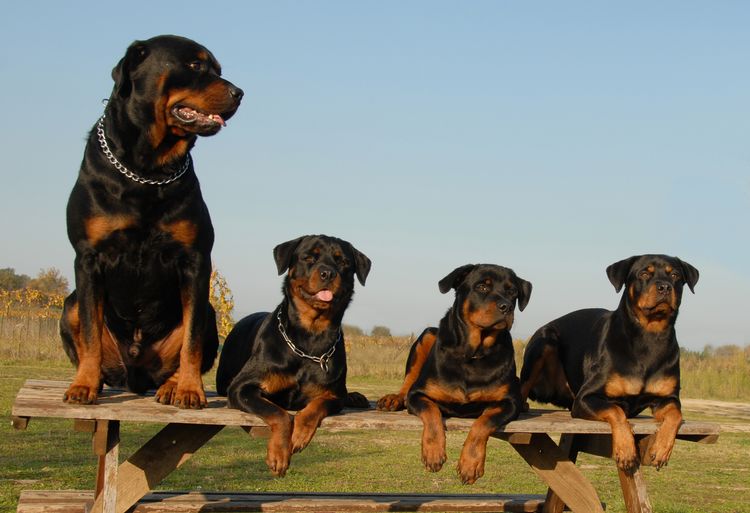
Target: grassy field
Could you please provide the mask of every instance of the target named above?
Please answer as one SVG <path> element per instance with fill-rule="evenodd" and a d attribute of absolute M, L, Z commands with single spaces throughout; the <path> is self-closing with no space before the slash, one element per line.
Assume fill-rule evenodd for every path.
<path fill-rule="evenodd" d="M 164 481 L 159 488 L 167 490 L 324 491 L 430 492 L 461 493 L 544 493 L 546 488 L 508 444 L 492 440 L 489 452 L 486 475 L 471 487 L 462 486 L 453 470 L 463 439 L 462 433 L 448 433 L 449 462 L 441 472 L 433 474 L 424 471 L 419 460 L 419 433 L 382 431 L 319 433 L 304 452 L 294 457 L 287 477 L 280 479 L 271 477 L 264 465 L 265 440 L 249 438 L 242 430 L 226 428 L 181 469 Z M 2 415 L 0 459 L 0 511 L 13 511 L 21 489 L 92 489 L 96 461 L 91 451 L 90 435 L 73 432 L 71 421 L 33 420 L 26 431 L 14 431 L 10 426 L 10 408 L 15 393 L 26 378 L 68 379 L 73 375 L 70 366 L 62 363 L 6 362 L 0 368 L 0 407 Z M 750 439 L 747 434 L 724 433 L 716 446 L 679 442 L 668 468 L 659 472 L 647 467 L 645 471 L 654 510 L 661 512 L 750 512 Z M 578 462 L 612 512 L 625 511 L 612 461 L 582 454 Z M 152 425 L 126 424 L 122 432 L 122 458 L 126 457 L 161 427 Z M 350 388 L 363 392 L 373 399 L 398 387 L 398 379 L 377 378 L 360 376 L 350 380 Z"/>
<path fill-rule="evenodd" d="M 364 431 L 360 432 L 319 432 L 306 450 L 293 458 L 287 478 L 273 478 L 264 466 L 265 440 L 249 438 L 242 430 L 227 428 L 196 454 L 194 458 L 160 485 L 163 490 L 320 491 L 486 493 L 545 493 L 546 487 L 507 443 L 491 440 L 486 475 L 471 487 L 461 485 L 453 470 L 465 435 L 461 433 L 448 433 L 448 462 L 441 472 L 433 474 L 421 468 L 419 432 Z M 9 358 L 7 352 L 0 362 L 0 411 L 2 415 L 0 454 L 0 511 L 14 511 L 21 489 L 92 489 L 96 463 L 91 448 L 90 435 L 74 432 L 70 421 L 32 419 L 27 431 L 14 431 L 10 426 L 10 410 L 15 393 L 26 379 L 71 379 L 74 369 L 61 355 L 61 350 L 49 347 L 26 359 Z M 733 513 L 750 511 L 750 434 L 723 433 L 715 446 L 678 442 L 669 467 L 659 472 L 648 467 L 644 470 L 655 512 L 702 512 Z M 350 366 L 350 389 L 360 391 L 372 399 L 398 388 L 409 346 L 408 338 L 353 338 L 347 343 Z M 746 352 L 724 350 L 703 354 L 686 354 L 683 359 L 684 396 L 712 399 L 746 400 L 749 390 Z M 582 454 L 578 462 L 612 513 L 625 511 L 613 462 Z M 126 458 L 162 426 L 142 424 L 123 425 L 121 458 Z M 725 421 L 717 412 L 685 411 L 687 419 Z M 213 388 L 213 374 L 206 377 L 206 385 Z"/>

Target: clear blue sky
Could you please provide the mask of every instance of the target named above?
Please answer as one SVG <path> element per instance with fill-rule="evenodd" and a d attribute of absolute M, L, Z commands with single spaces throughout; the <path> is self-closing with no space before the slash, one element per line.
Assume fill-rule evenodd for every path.
<path fill-rule="evenodd" d="M 484 262 L 509 266 L 535 286 L 528 308 L 517 315 L 513 335 L 525 338 L 544 322 L 574 309 L 595 306 L 613 308 L 619 299 L 605 276 L 606 265 L 634 254 L 653 252 L 677 255 L 702 272 L 695 296 L 686 291 L 676 331 L 683 346 L 750 344 L 747 315 L 750 286 L 747 225 L 750 220 L 750 2 L 321 2 L 203 2 L 15 2 L 5 5 L 0 23 L 0 66 L 4 121 L 0 126 L 0 220 L 3 237 L 0 265 L 30 275 L 53 265 L 72 278 L 73 253 L 65 234 L 64 209 L 82 157 L 85 136 L 101 112 L 112 86 L 110 71 L 132 41 L 166 33 L 185 35 L 209 47 L 221 62 L 225 76 L 247 92 L 239 112 L 218 136 L 199 140 L 193 155 L 218 238 L 212 256 L 234 291 L 238 316 L 275 307 L 282 296 L 271 253 L 274 245 L 306 233 L 325 233 L 347 239 L 372 259 L 374 265 L 366 287 L 359 287 L 344 321 L 364 328 L 386 324 L 397 334 L 416 332 L 438 321 L 453 299 L 438 292 L 437 281 L 461 264 Z"/>

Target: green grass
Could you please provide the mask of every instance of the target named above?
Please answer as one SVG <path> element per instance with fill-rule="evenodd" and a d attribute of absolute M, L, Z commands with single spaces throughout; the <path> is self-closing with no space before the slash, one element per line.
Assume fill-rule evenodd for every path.
<path fill-rule="evenodd" d="M 507 443 L 495 440 L 490 442 L 485 476 L 472 486 L 462 486 L 453 471 L 465 434 L 448 433 L 448 462 L 441 472 L 433 474 L 423 470 L 420 461 L 419 431 L 319 432 L 305 451 L 293 457 L 291 469 L 285 478 L 273 478 L 265 467 L 265 440 L 251 438 L 239 428 L 226 428 L 158 487 L 163 490 L 320 491 L 482 493 L 545 493 L 546 487 Z M 73 374 L 71 365 L 60 362 L 6 362 L 0 364 L 0 409 L 2 416 L 0 455 L 0 511 L 14 511 L 21 489 L 93 489 L 96 459 L 91 448 L 91 434 L 73 432 L 70 420 L 32 419 L 26 431 L 14 431 L 10 426 L 10 409 L 15 394 L 26 379 L 70 379 Z M 674 513 L 710 512 L 723 513 L 748 512 L 750 502 L 750 439 L 746 434 L 722 434 L 716 445 L 678 442 L 669 467 L 659 472 L 648 467 L 644 470 L 654 511 Z M 610 460 L 581 454 L 578 464 L 593 483 L 610 512 L 625 512 L 615 468 Z M 126 458 L 162 426 L 148 424 L 126 423 L 122 428 L 121 458 Z M 350 379 L 350 389 L 360 391 L 374 399 L 399 387 L 399 378 L 359 377 Z M 211 374 L 205 383 L 213 385 Z"/>

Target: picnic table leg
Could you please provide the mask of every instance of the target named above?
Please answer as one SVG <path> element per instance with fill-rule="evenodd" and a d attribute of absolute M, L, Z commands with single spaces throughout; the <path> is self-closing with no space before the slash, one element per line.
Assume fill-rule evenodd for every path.
<path fill-rule="evenodd" d="M 571 462 L 575 463 L 577 458 L 578 451 L 575 445 L 575 434 L 561 434 L 560 441 L 558 445 Z M 552 488 L 549 488 L 547 494 L 543 511 L 546 513 L 562 513 L 565 507 L 565 504 L 560 497 L 556 494 Z"/>
<path fill-rule="evenodd" d="M 93 446 L 94 452 L 99 458 L 97 470 L 95 496 L 97 500 L 100 496 L 104 513 L 114 513 L 116 501 L 116 490 L 119 460 L 119 435 L 120 421 L 96 421 L 93 436 Z"/>
<path fill-rule="evenodd" d="M 641 471 L 640 466 L 631 474 L 618 469 L 619 477 L 624 500 L 628 513 L 652 513 L 652 507 L 647 492 L 646 484 Z"/>
<path fill-rule="evenodd" d="M 116 503 L 112 511 L 116 513 L 124 513 L 174 470 L 182 465 L 201 447 L 220 431 L 224 425 L 168 424 L 117 468 L 114 474 L 116 483 L 112 487 Z M 111 513 L 104 509 L 107 496 L 108 484 L 105 476 L 104 493 L 97 497 L 91 510 L 92 513 Z"/>
<path fill-rule="evenodd" d="M 536 433 L 532 435 L 531 444 L 511 444 L 514 448 L 526 461 L 531 467 L 548 485 L 553 492 L 575 513 L 603 513 L 601 502 L 595 489 L 561 448 L 556 445 L 549 435 Z"/>

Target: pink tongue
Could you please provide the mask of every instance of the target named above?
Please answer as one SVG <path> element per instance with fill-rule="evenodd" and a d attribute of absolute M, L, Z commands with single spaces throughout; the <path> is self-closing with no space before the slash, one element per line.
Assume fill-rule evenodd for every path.
<path fill-rule="evenodd" d="M 211 114 L 209 117 L 223 126 L 226 126 L 226 124 L 222 117 L 218 114 Z"/>
<path fill-rule="evenodd" d="M 316 299 L 327 302 L 331 301 L 333 298 L 333 293 L 329 290 L 326 289 L 319 291 L 315 296 Z"/>

